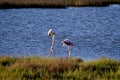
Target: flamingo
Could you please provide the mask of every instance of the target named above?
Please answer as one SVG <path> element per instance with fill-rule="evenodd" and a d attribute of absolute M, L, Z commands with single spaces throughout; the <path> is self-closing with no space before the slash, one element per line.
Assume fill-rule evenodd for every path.
<path fill-rule="evenodd" d="M 49 29 L 48 32 L 48 36 L 52 37 L 52 44 L 50 48 L 50 51 L 53 55 L 54 51 L 53 48 L 55 40 L 55 34 L 53 30 L 51 29 Z"/>
<path fill-rule="evenodd" d="M 67 48 L 66 49 L 66 53 L 67 57 L 71 57 L 70 52 L 70 47 L 73 46 L 73 43 L 68 40 L 69 39 L 65 39 L 60 43 L 62 43 L 64 47 L 65 44 Z"/>

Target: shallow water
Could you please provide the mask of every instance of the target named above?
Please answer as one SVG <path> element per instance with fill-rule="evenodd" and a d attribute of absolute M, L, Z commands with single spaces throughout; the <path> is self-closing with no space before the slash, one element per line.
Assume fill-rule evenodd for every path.
<path fill-rule="evenodd" d="M 47 31 L 51 28 L 56 32 L 55 41 L 54 52 L 55 50 L 54 56 L 57 57 L 65 57 L 66 49 L 67 48 L 61 45 L 61 40 L 65 39 L 63 38 L 68 38 L 69 40 L 73 42 L 74 46 L 72 46 L 71 51 L 71 56 L 74 57 L 82 58 L 83 60 L 87 60 L 96 59 L 102 57 L 112 58 L 115 59 L 120 60 L 120 6 L 111 6 L 107 7 L 87 7 L 75 8 L 71 7 L 66 9 L 40 9 L 36 8 L 32 9 L 33 8 L 25 9 L 1 9 L 0 12 L 0 55 L 21 56 L 28 56 L 35 55 L 44 56 L 42 57 L 48 56 L 49 50 L 50 50 L 51 40 L 49 36 L 48 38 Z"/>

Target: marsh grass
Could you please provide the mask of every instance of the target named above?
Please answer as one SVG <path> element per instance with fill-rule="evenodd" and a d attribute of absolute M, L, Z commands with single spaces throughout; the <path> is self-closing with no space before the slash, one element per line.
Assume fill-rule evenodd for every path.
<path fill-rule="evenodd" d="M 0 80 L 57 80 L 64 80 L 64 79 L 68 80 L 72 79 L 70 80 L 119 80 L 120 76 L 120 61 L 118 61 L 110 59 L 102 58 L 97 60 L 91 61 L 89 61 L 85 62 L 80 59 L 74 58 L 43 58 L 34 56 L 30 57 L 14 57 L 0 56 Z"/>
<path fill-rule="evenodd" d="M 18 0 L 20 1 L 16 0 L 0 0 L 0 8 L 20 8 L 25 7 L 25 8 L 29 7 L 27 8 L 31 7 L 35 8 L 33 7 L 38 8 L 40 7 L 45 8 L 65 8 L 71 6 L 106 6 L 110 4 L 120 4 L 120 0 Z"/>

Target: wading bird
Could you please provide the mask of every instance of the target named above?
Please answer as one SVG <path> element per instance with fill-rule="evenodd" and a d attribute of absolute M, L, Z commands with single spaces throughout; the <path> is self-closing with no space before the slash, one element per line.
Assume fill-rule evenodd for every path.
<path fill-rule="evenodd" d="M 55 34 L 53 30 L 51 29 L 49 29 L 48 32 L 48 37 L 49 35 L 52 39 L 52 43 L 50 49 L 50 51 L 53 55 L 54 51 L 54 48 L 53 50 L 55 39 Z"/>
<path fill-rule="evenodd" d="M 73 47 L 73 43 L 68 40 L 69 39 L 65 39 L 60 43 L 62 43 L 64 47 L 65 44 L 67 48 L 66 49 L 66 53 L 67 57 L 71 57 L 70 48 L 72 45 Z"/>

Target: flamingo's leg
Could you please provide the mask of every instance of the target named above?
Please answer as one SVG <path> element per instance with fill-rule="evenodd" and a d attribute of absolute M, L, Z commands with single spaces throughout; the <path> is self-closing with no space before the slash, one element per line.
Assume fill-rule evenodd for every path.
<path fill-rule="evenodd" d="M 71 57 L 70 48 L 70 46 L 68 46 L 68 57 Z"/>
<path fill-rule="evenodd" d="M 66 56 L 69 57 L 69 47 L 67 45 L 66 52 Z"/>

